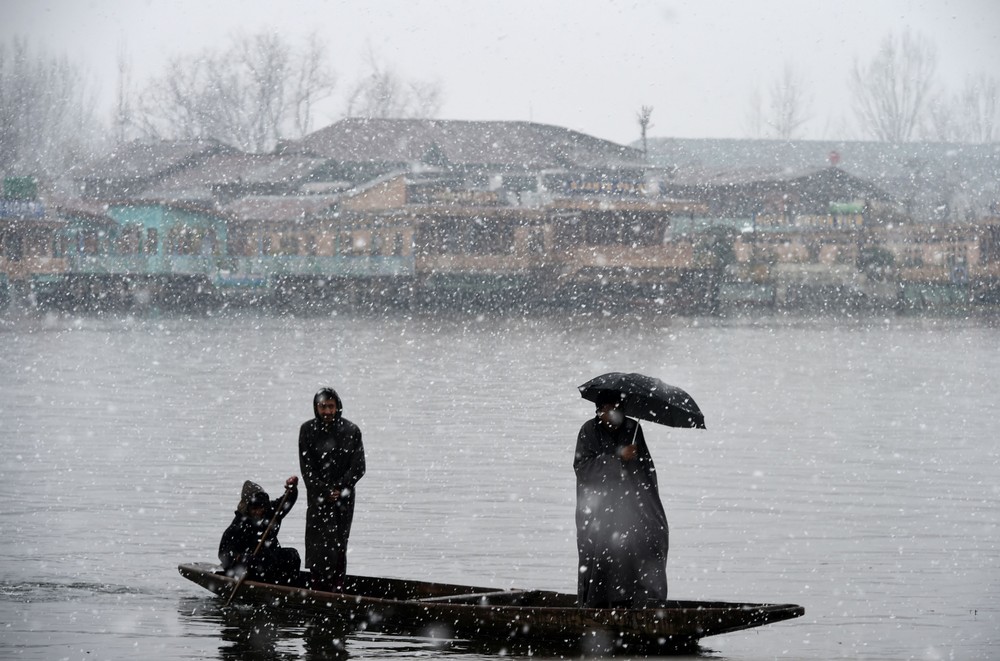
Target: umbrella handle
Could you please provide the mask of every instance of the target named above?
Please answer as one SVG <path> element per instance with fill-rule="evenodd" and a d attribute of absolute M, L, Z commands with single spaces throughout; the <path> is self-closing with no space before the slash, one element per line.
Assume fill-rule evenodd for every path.
<path fill-rule="evenodd" d="M 636 421 L 636 426 L 633 434 L 633 438 L 631 443 L 634 445 L 637 437 L 637 433 L 639 428 L 639 422 L 637 418 Z"/>

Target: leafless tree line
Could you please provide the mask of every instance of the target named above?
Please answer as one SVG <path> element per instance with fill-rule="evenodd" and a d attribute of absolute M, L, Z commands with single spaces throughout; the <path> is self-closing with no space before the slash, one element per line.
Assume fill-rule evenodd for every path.
<path fill-rule="evenodd" d="M 98 138 L 95 98 L 80 69 L 65 57 L 44 56 L 33 52 L 26 39 L 16 39 L 10 44 L 0 43 L 0 174 L 16 170 L 35 173 L 64 170 L 86 153 L 93 141 Z"/>
<path fill-rule="evenodd" d="M 749 131 L 752 137 L 771 137 L 783 140 L 791 140 L 799 137 L 799 130 L 811 119 L 810 110 L 811 100 L 808 95 L 805 81 L 801 73 L 790 64 L 786 63 L 780 77 L 774 81 L 768 91 L 766 102 L 759 90 L 754 90 L 751 95 L 747 122 Z"/>
<path fill-rule="evenodd" d="M 928 108 L 929 124 L 926 135 L 929 139 L 945 142 L 993 143 L 1000 137 L 1000 91 L 997 80 L 985 74 L 967 77 L 962 89 L 950 96 L 942 92 L 932 99 Z"/>
<path fill-rule="evenodd" d="M 264 33 L 236 39 L 227 49 L 218 52 L 210 50 L 171 59 L 163 74 L 153 79 L 139 98 L 135 110 L 119 113 L 117 135 L 124 136 L 136 131 L 144 137 L 182 139 L 209 138 L 252 152 L 269 151 L 280 139 L 302 135 L 310 129 L 316 103 L 332 93 L 335 80 L 325 61 L 323 46 L 314 36 L 297 50 L 275 34 Z M 128 88 L 120 86 L 118 108 L 132 108 Z M 119 59 L 119 73 L 127 69 L 127 61 Z"/>
<path fill-rule="evenodd" d="M 364 69 L 344 87 L 342 109 L 332 106 L 338 82 L 322 41 L 314 35 L 297 45 L 271 33 L 233 36 L 228 46 L 173 58 L 162 72 L 137 90 L 127 52 L 119 53 L 117 99 L 109 132 L 96 111 L 96 94 L 82 68 L 64 57 L 33 50 L 25 38 L 0 45 L 0 172 L 61 172 L 108 141 L 119 142 L 135 138 L 213 138 L 248 151 L 266 152 L 283 140 L 297 138 L 342 116 L 428 118 L 438 115 L 443 95 L 439 83 L 406 79 L 368 50 Z M 902 142 L 916 139 L 984 143 L 1000 140 L 1000 96 L 997 79 L 985 74 L 968 79 L 961 90 L 946 93 L 936 80 L 937 57 L 934 45 L 922 37 L 907 32 L 886 36 L 875 55 L 868 61 L 855 60 L 849 79 L 850 98 L 844 105 L 853 109 L 858 134 L 877 141 Z M 796 139 L 813 114 L 805 76 L 789 63 L 767 90 L 767 96 L 754 92 L 747 126 L 751 136 Z M 637 117 L 643 138 L 650 125 L 651 107 L 644 107 Z"/>
<path fill-rule="evenodd" d="M 228 49 L 218 52 L 210 50 L 174 58 L 163 74 L 150 82 L 138 105 L 138 111 L 122 117 L 118 134 L 126 134 L 131 127 L 145 138 L 213 138 L 251 152 L 267 152 L 282 140 L 298 138 L 313 130 L 321 104 L 334 94 L 337 82 L 322 41 L 314 34 L 298 47 L 273 33 L 236 37 Z M 346 115 L 374 117 L 432 117 L 440 110 L 441 92 L 439 84 L 405 80 L 369 50 L 366 70 L 353 82 L 346 95 Z M 129 107 L 129 101 L 121 100 L 117 107 Z M 120 70 L 127 69 L 127 63 L 120 63 Z"/>
<path fill-rule="evenodd" d="M 405 80 L 391 68 L 382 63 L 370 47 L 366 59 L 367 71 L 354 83 L 347 96 L 346 116 L 351 117 L 409 118 L 432 118 L 439 112 L 442 100 L 440 84 L 416 80 Z"/>
<path fill-rule="evenodd" d="M 855 58 L 849 77 L 849 104 L 854 116 L 855 128 L 862 137 L 882 142 L 899 143 L 918 139 L 949 142 L 989 143 L 1000 139 L 1000 97 L 997 80 L 985 73 L 969 78 L 959 92 L 949 93 L 940 86 L 937 77 L 937 53 L 934 44 L 922 36 L 905 31 L 899 35 L 886 35 L 874 56 L 867 63 Z M 811 101 L 805 77 L 789 63 L 773 84 L 765 100 L 757 89 L 751 93 L 746 127 L 752 137 L 766 137 L 788 140 L 798 138 L 801 129 L 812 116 Z"/>
<path fill-rule="evenodd" d="M 68 166 L 111 141 L 120 142 L 138 138 L 163 139 L 210 138 L 250 152 L 269 152 L 282 140 L 299 138 L 313 130 L 318 122 L 331 123 L 341 116 L 425 118 L 435 116 L 440 111 L 442 92 L 439 83 L 407 80 L 369 50 L 364 69 L 346 90 L 343 110 L 338 110 L 334 98 L 338 82 L 322 41 L 315 34 L 298 45 L 271 33 L 235 36 L 224 49 L 210 49 L 173 58 L 160 73 L 137 89 L 127 49 L 119 48 L 116 95 L 110 126 L 97 115 L 95 91 L 82 68 L 67 58 L 32 49 L 26 38 L 15 39 L 11 45 L 0 43 L 0 172 L 44 173 L 65 172 Z"/>

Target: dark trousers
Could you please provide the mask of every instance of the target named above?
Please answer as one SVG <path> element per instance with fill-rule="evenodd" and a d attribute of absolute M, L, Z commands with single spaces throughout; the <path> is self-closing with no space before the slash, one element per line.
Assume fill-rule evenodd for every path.
<path fill-rule="evenodd" d="M 294 583 L 298 578 L 301 566 L 301 560 L 299 552 L 293 548 L 264 548 L 253 563 L 249 578 L 265 582 L 286 585 Z"/>
<path fill-rule="evenodd" d="M 353 519 L 354 507 L 353 499 L 342 499 L 339 503 L 332 505 L 316 505 L 308 508 L 305 534 L 306 564 L 310 571 L 314 589 L 335 590 L 342 589 L 346 573 L 348 540 Z"/>

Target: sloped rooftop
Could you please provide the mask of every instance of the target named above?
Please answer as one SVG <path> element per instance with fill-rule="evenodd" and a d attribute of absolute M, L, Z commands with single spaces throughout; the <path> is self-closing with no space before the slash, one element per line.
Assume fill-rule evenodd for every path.
<path fill-rule="evenodd" d="M 815 181 L 822 180 L 861 192 L 868 196 L 880 199 L 888 198 L 885 192 L 869 180 L 857 177 L 837 167 L 809 167 L 798 170 L 760 166 L 736 168 L 688 168 L 675 171 L 664 183 L 665 187 L 694 188 L 708 188 L 724 186 L 739 186 L 777 184 L 795 184 L 809 180 Z"/>
<path fill-rule="evenodd" d="M 979 178 L 996 178 L 1000 173 L 1000 144 L 981 145 L 940 143 L 911 143 L 895 144 L 863 141 L 815 140 L 710 139 L 648 138 L 648 158 L 661 167 L 714 169 L 759 167 L 773 169 L 799 170 L 835 165 L 860 177 L 874 180 L 904 176 L 921 167 L 933 166 L 967 171 Z"/>
<path fill-rule="evenodd" d="M 854 176 L 868 181 L 895 198 L 912 201 L 912 213 L 922 220 L 939 219 L 942 209 L 966 207 L 982 212 L 1000 200 L 1000 144 L 905 143 L 899 144 L 859 141 L 711 139 L 648 138 L 648 159 L 657 166 L 673 172 L 676 179 L 708 181 L 715 177 L 725 177 L 724 172 L 749 171 L 799 172 L 834 165 Z"/>
<path fill-rule="evenodd" d="M 53 210 L 61 216 L 87 218 L 105 220 L 111 220 L 107 214 L 108 208 L 106 204 L 90 200 L 60 196 L 48 198 L 46 202 L 47 207 Z"/>
<path fill-rule="evenodd" d="M 490 121 L 348 118 L 311 134 L 294 144 L 295 148 L 320 156 L 344 162 L 419 163 L 431 165 L 481 166 L 517 170 L 618 168 L 643 167 L 642 151 L 557 126 L 518 121 Z"/>
<path fill-rule="evenodd" d="M 147 141 L 137 140 L 116 147 L 111 153 L 83 167 L 77 176 L 82 179 L 144 179 L 171 171 L 198 158 L 217 153 L 236 153 L 236 151 L 214 140 L 183 140 Z"/>
<path fill-rule="evenodd" d="M 292 195 L 288 196 L 249 196 L 238 199 L 222 207 L 229 216 L 241 220 L 281 222 L 299 222 L 321 213 L 336 205 L 340 197 L 336 195 L 313 195 L 305 196 Z"/>
<path fill-rule="evenodd" d="M 237 152 L 225 152 L 208 156 L 202 161 L 188 168 L 176 171 L 143 193 L 142 197 L 154 199 L 189 199 L 208 200 L 213 198 L 213 187 L 231 185 L 277 185 L 294 189 L 326 160 L 295 153 L 273 154 L 252 154 Z"/>

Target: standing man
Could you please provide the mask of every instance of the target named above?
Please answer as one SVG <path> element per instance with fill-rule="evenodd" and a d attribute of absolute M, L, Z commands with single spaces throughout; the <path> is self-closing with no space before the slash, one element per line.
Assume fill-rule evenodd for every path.
<path fill-rule="evenodd" d="M 317 392 L 313 399 L 314 418 L 301 425 L 298 444 L 301 471 L 307 493 L 307 511 L 305 533 L 305 564 L 311 571 L 313 588 L 334 591 L 342 589 L 346 570 L 346 554 L 355 505 L 355 486 L 365 473 L 366 467 L 361 431 L 356 425 L 342 417 L 342 400 L 332 388 L 324 387 Z"/>
<path fill-rule="evenodd" d="M 621 408 L 621 396 L 614 394 L 596 401 L 596 416 L 583 424 L 578 436 L 574 464 L 577 480 L 577 503 L 576 516 L 579 563 L 578 598 L 580 606 L 589 608 L 630 607 L 637 608 L 662 604 L 667 598 L 666 562 L 669 540 L 667 519 L 659 495 L 655 468 L 638 421 L 626 418 Z"/>

